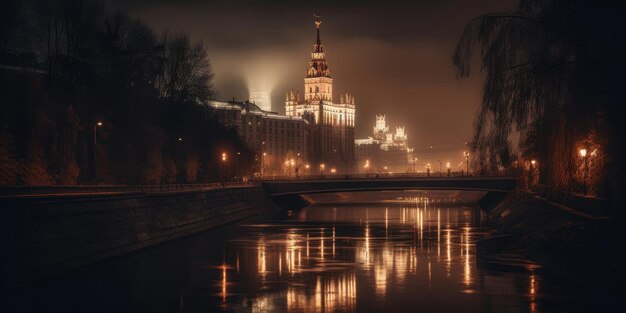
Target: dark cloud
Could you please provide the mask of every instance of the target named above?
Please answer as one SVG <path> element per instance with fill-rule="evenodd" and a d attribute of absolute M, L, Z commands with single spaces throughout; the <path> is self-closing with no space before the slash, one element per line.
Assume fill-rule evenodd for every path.
<path fill-rule="evenodd" d="M 371 131 L 375 114 L 387 114 L 392 125 L 405 125 L 412 145 L 420 150 L 427 145 L 454 142 L 463 142 L 471 138 L 474 113 L 482 95 L 480 76 L 457 82 L 451 59 L 457 41 L 465 25 L 473 18 L 483 13 L 510 9 L 516 4 L 512 0 L 448 1 L 274 1 L 126 0 L 115 3 L 133 15 L 141 18 L 157 30 L 183 31 L 207 43 L 216 75 L 216 85 L 222 99 L 247 98 L 247 86 L 260 80 L 272 87 L 273 108 L 281 113 L 284 109 L 284 92 L 291 88 L 298 90 L 303 89 L 303 76 L 315 36 L 312 12 L 322 13 L 322 38 L 335 82 L 335 97 L 347 90 L 356 96 L 357 102 L 357 137 L 366 137 Z M 422 153 L 422 161 L 435 163 L 438 158 L 458 163 L 461 157 L 456 149 L 441 147 L 440 153 Z"/>

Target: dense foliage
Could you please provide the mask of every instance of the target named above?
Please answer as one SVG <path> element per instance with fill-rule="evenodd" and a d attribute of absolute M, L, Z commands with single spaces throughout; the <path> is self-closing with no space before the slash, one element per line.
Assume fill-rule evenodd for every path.
<path fill-rule="evenodd" d="M 202 104 L 216 95 L 211 84 L 213 75 L 203 42 L 192 42 L 185 34 L 175 33 L 156 34 L 142 22 L 108 7 L 102 1 L 74 0 L 38 0 L 28 1 L 13 0 L 3 3 L 0 36 L 0 185 L 26 184 L 31 185 L 91 183 L 110 183 L 149 184 L 217 181 L 221 175 L 233 176 L 234 168 L 222 168 L 218 160 L 222 151 L 241 154 L 239 164 L 244 169 L 251 161 L 252 153 L 246 149 L 233 130 L 220 127 L 211 117 L 210 110 Z"/>
<path fill-rule="evenodd" d="M 459 42 L 454 59 L 460 78 L 470 75 L 475 50 L 479 50 L 481 69 L 485 72 L 484 97 L 476 118 L 473 148 L 481 171 L 487 171 L 529 164 L 529 159 L 537 160 L 540 182 L 552 189 L 569 192 L 588 192 L 623 202 L 624 151 L 621 139 L 624 127 L 625 81 L 626 23 L 622 16 L 622 5 L 614 1 L 556 0 L 520 0 L 516 9 L 503 13 L 489 13 L 472 20 L 467 26 Z M 514 140 L 519 142 L 519 150 L 511 144 Z"/>

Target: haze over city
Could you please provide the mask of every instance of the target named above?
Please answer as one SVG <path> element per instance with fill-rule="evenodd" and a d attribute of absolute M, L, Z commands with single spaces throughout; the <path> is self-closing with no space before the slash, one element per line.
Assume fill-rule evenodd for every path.
<path fill-rule="evenodd" d="M 476 75 L 464 80 L 457 80 L 456 71 L 451 62 L 455 46 L 467 22 L 484 12 L 509 10 L 515 7 L 515 1 L 394 1 L 390 3 L 378 1 L 229 1 L 167 1 L 119 1 L 134 16 L 140 17 L 156 29 L 180 30 L 190 34 L 192 38 L 206 40 L 215 75 L 215 85 L 221 100 L 232 99 L 247 100 L 250 86 L 257 84 L 266 84 L 272 95 L 272 110 L 284 113 L 284 93 L 290 89 L 301 89 L 302 79 L 315 37 L 312 21 L 314 12 L 320 13 L 323 19 L 322 36 L 329 66 L 333 72 L 335 90 L 348 90 L 355 96 L 357 103 L 356 138 L 370 137 L 376 114 L 385 114 L 392 127 L 405 125 L 410 144 L 420 156 L 420 163 L 436 163 L 438 158 L 456 164 L 463 159 L 464 143 L 471 140 L 474 117 L 482 96 L 482 75 Z"/>
<path fill-rule="evenodd" d="M 622 248 L 626 242 L 626 149 L 622 143 L 626 118 L 626 3 L 609 0 L 417 0 L 413 1 L 301 0 L 4 0 L 0 6 L 0 190 L 1 312 L 298 312 L 307 313 L 348 312 L 579 313 L 624 311 L 626 269 Z"/>

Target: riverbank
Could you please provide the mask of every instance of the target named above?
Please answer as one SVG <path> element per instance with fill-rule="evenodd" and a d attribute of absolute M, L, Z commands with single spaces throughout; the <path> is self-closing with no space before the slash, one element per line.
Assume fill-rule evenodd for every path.
<path fill-rule="evenodd" d="M 483 265 L 488 267 L 513 268 L 531 271 L 538 270 L 562 283 L 563 287 L 573 289 L 595 307 L 608 309 L 615 308 L 616 300 L 626 296 L 626 289 L 622 286 L 626 275 L 624 268 L 625 259 L 621 250 L 626 238 L 620 227 L 621 221 L 605 216 L 599 216 L 577 211 L 526 192 L 517 191 L 510 194 L 497 204 L 485 208 L 488 212 L 490 222 L 497 226 L 496 230 L 478 244 L 478 250 L 482 257 Z"/>
<path fill-rule="evenodd" d="M 10 288 L 63 273 L 81 267 L 213 228 L 273 209 L 275 205 L 265 194 L 260 186 L 166 192 L 109 193 L 57 196 L 42 195 L 38 196 L 9 197 L 0 199 L 2 242 L 2 288 Z"/>

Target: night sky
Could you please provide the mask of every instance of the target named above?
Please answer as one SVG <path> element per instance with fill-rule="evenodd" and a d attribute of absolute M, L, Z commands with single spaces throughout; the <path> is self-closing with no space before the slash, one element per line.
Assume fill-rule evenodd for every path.
<path fill-rule="evenodd" d="M 334 97 L 338 100 L 340 93 L 348 91 L 355 96 L 357 105 L 356 138 L 364 138 L 371 134 L 375 114 L 386 114 L 392 127 L 405 124 L 409 137 L 410 145 L 416 148 L 421 163 L 435 163 L 439 159 L 457 164 L 462 160 L 463 143 L 471 139 L 475 112 L 482 96 L 482 77 L 474 74 L 470 79 L 458 81 L 452 62 L 453 52 L 464 27 L 472 18 L 488 12 L 506 11 L 513 8 L 515 2 L 510 0 L 384 1 L 262 1 L 138 0 L 114 0 L 117 6 L 142 19 L 156 30 L 182 31 L 206 42 L 215 74 L 215 85 L 220 100 L 247 99 L 249 85 L 260 84 L 271 89 L 273 111 L 284 113 L 284 95 L 290 88 L 303 92 L 303 79 L 315 38 L 314 11 L 322 15 L 321 37 L 334 81 Z"/>

